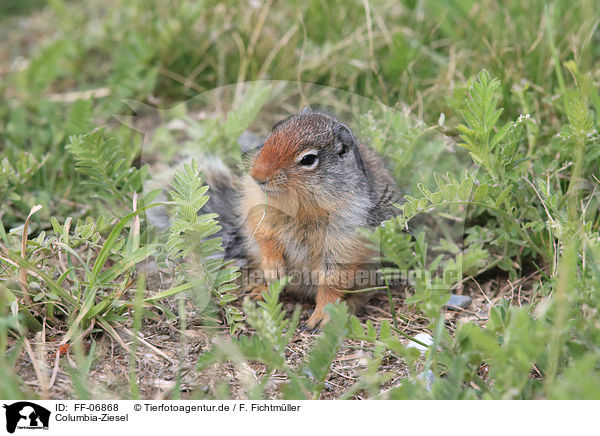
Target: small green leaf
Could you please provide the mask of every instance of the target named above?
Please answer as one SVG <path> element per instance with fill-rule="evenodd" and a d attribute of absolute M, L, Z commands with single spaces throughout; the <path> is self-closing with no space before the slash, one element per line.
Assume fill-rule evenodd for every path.
<path fill-rule="evenodd" d="M 489 185 L 485 184 L 481 184 L 481 185 L 477 187 L 473 196 L 473 201 L 476 202 L 483 202 L 487 195 L 489 187 Z"/>

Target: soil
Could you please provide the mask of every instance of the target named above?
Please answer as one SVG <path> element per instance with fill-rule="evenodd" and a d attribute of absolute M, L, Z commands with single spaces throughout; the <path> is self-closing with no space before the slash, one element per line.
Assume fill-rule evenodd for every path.
<path fill-rule="evenodd" d="M 199 356 L 208 351 L 216 340 L 229 340 L 229 329 L 220 321 L 210 328 L 200 317 L 191 301 L 187 299 L 185 307 L 187 328 L 182 331 L 178 319 L 170 319 L 159 313 L 143 320 L 140 332 L 143 341 L 138 342 L 136 353 L 137 387 L 140 397 L 146 399 L 196 398 L 215 397 L 220 398 L 244 399 L 248 396 L 241 379 L 250 375 L 260 382 L 266 372 L 266 366 L 255 362 L 244 364 L 223 363 L 200 372 L 196 368 Z M 16 364 L 17 372 L 31 389 L 43 397 L 53 399 L 73 399 L 81 395 L 69 374 L 70 367 L 78 365 L 77 350 L 59 348 L 59 342 L 65 334 L 64 325 L 52 327 L 45 324 L 45 330 L 29 338 L 40 376 L 36 372 L 31 357 L 24 347 Z M 122 339 L 123 344 L 100 329 L 95 329 L 84 339 L 85 349 L 83 355 L 88 354 L 93 342 L 95 347 L 94 357 L 86 384 L 92 398 L 103 399 L 129 398 L 131 390 L 129 378 L 129 352 L 123 347 L 131 345 L 131 321 L 114 329 Z M 483 284 L 468 280 L 458 293 L 471 296 L 473 302 L 466 310 L 445 311 L 447 327 L 452 335 L 457 323 L 469 320 L 483 326 L 487 321 L 490 307 L 501 299 L 508 299 L 512 305 L 529 304 L 532 297 L 530 290 L 534 277 L 529 276 L 512 283 L 500 273 Z M 354 385 L 369 356 L 368 345 L 359 341 L 345 340 L 331 367 L 321 399 L 339 398 Z M 402 316 L 398 318 L 398 328 L 411 337 L 419 333 L 431 333 L 427 328 L 428 320 L 415 309 L 405 305 L 405 291 L 397 291 L 392 294 L 394 306 Z M 381 292 L 375 294 L 358 318 L 364 324 L 369 320 L 378 328 L 383 320 L 392 321 L 387 293 Z M 319 333 L 297 330 L 286 350 L 287 361 L 292 367 L 302 360 Z M 390 355 L 383 360 L 379 370 L 389 375 L 389 381 L 382 386 L 382 391 L 397 386 L 408 374 L 406 364 L 400 359 Z M 265 390 L 268 399 L 280 398 L 279 386 L 287 380 L 284 374 L 274 373 Z M 290 314 L 298 302 L 282 296 L 284 307 Z M 164 303 L 168 309 L 177 314 L 178 301 L 174 298 Z M 312 304 L 302 304 L 302 319 L 307 319 L 312 309 Z M 349 398 L 361 399 L 366 397 L 366 393 L 358 392 Z M 245 327 L 237 334 L 251 334 L 250 328 Z M 55 371 L 56 375 L 52 385 L 44 389 L 43 385 L 48 386 Z"/>

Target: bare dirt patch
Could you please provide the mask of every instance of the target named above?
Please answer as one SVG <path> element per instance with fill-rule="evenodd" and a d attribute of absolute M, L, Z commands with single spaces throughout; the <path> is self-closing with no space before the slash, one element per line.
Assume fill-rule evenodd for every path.
<path fill-rule="evenodd" d="M 200 371 L 196 369 L 198 357 L 211 349 L 214 339 L 230 340 L 229 331 L 221 322 L 209 327 L 198 315 L 192 303 L 188 298 L 185 305 L 187 324 L 186 329 L 182 331 L 179 320 L 167 318 L 157 312 L 155 316 L 143 320 L 135 356 L 137 383 L 140 397 L 148 399 L 220 397 L 226 395 L 234 399 L 243 399 L 247 397 L 241 378 L 249 375 L 260 381 L 266 372 L 265 366 L 255 362 L 241 365 L 229 363 L 215 365 L 208 370 Z M 44 341 L 40 333 L 29 337 L 37 361 L 38 371 L 42 371 L 47 387 L 54 371 L 55 379 L 50 387 L 44 389 L 29 354 L 23 349 L 16 365 L 17 371 L 27 385 L 38 394 L 54 399 L 77 398 L 78 394 L 69 367 L 76 364 L 75 352 L 71 349 L 60 355 L 56 368 L 56 354 L 60 353 L 59 342 L 65 333 L 59 325 L 52 327 L 46 325 Z M 130 352 L 112 337 L 97 328 L 83 342 L 88 353 L 93 340 L 96 346 L 88 378 L 85 382 L 93 398 L 127 398 L 131 391 L 129 373 Z M 531 285 L 535 279 L 534 275 L 524 277 L 513 283 L 507 280 L 501 273 L 482 284 L 470 279 L 459 292 L 470 297 L 474 300 L 466 310 L 445 311 L 447 327 L 452 335 L 458 322 L 470 320 L 482 326 L 487 322 L 490 307 L 501 299 L 507 299 L 514 305 L 531 304 Z M 359 341 L 345 340 L 330 370 L 321 399 L 339 398 L 356 383 L 360 371 L 364 370 L 370 353 L 368 345 Z M 430 333 L 427 327 L 429 321 L 416 310 L 405 305 L 405 293 L 397 291 L 393 294 L 393 302 L 399 313 L 398 328 L 411 337 L 419 333 Z M 358 318 L 364 324 L 370 320 L 377 329 L 384 320 L 393 321 L 386 292 L 376 293 Z M 318 334 L 298 330 L 286 350 L 287 361 L 293 367 L 304 358 Z M 407 376 L 408 370 L 404 362 L 390 354 L 382 361 L 379 371 L 389 375 L 389 380 L 381 389 L 388 389 L 397 385 Z M 265 389 L 269 399 L 280 398 L 279 386 L 287 381 L 285 375 L 274 373 Z M 114 328 L 126 345 L 132 346 L 131 321 Z M 297 302 L 283 295 L 282 302 L 290 315 Z M 305 303 L 302 307 L 302 318 L 307 319 L 313 306 Z M 173 299 L 166 302 L 165 306 L 177 314 L 177 301 Z M 363 399 L 362 393 L 358 392 L 350 398 Z M 237 334 L 253 334 L 247 329 Z"/>

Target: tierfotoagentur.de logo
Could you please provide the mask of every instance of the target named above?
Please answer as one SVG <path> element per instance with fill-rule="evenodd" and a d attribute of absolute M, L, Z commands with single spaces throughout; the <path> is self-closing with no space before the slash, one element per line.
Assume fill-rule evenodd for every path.
<path fill-rule="evenodd" d="M 29 430 L 36 429 L 42 429 L 47 430 L 49 426 L 49 421 L 51 412 L 45 408 L 34 403 L 25 401 L 21 401 L 8 405 L 4 404 L 6 419 L 6 429 L 10 434 L 14 433 L 16 429 L 25 429 Z"/>

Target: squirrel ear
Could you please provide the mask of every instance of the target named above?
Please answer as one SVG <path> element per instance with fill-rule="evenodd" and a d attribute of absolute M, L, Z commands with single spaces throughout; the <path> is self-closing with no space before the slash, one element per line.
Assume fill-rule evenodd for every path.
<path fill-rule="evenodd" d="M 334 131 L 335 138 L 334 147 L 334 151 L 341 156 L 350 150 L 355 144 L 355 140 L 353 135 L 350 129 L 345 125 L 340 123 L 335 126 Z"/>

